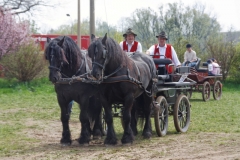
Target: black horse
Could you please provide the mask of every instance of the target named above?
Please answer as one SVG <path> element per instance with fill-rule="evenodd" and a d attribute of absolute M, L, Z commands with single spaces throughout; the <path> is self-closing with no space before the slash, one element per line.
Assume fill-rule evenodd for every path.
<path fill-rule="evenodd" d="M 135 53 L 130 59 L 121 49 L 118 43 L 111 38 L 107 38 L 107 33 L 104 38 L 100 38 L 96 39 L 94 35 L 91 37 L 93 41 L 90 45 L 88 49 L 88 54 L 92 59 L 93 63 L 93 68 L 92 75 L 98 80 L 103 82 L 100 84 L 101 96 L 101 101 L 105 111 L 105 115 L 106 121 L 108 128 L 107 132 L 107 136 L 104 142 L 106 144 L 116 144 L 117 140 L 113 126 L 113 121 L 112 117 L 111 108 L 112 104 L 118 102 L 122 102 L 124 107 L 123 115 L 124 129 L 124 133 L 121 142 L 124 144 L 133 142 L 134 138 L 132 130 L 130 126 L 131 116 L 131 112 L 133 105 L 135 99 L 141 96 L 142 103 L 141 104 L 143 110 L 145 121 L 143 132 L 144 138 L 150 138 L 152 134 L 150 119 L 151 106 L 150 105 L 152 101 L 152 94 L 151 92 L 154 86 L 154 81 L 152 80 L 156 78 L 156 69 L 153 60 L 148 56 L 142 53 Z"/>
<path fill-rule="evenodd" d="M 64 84 L 58 83 L 61 78 L 69 78 L 69 77 L 81 75 L 85 78 L 91 71 L 91 60 L 86 54 L 82 53 L 76 43 L 69 37 L 58 37 L 52 40 L 48 37 L 45 52 L 45 56 L 48 61 L 50 65 L 49 68 L 50 70 L 49 79 L 55 86 L 55 90 L 57 94 L 58 103 L 61 109 L 61 119 L 63 128 L 61 142 L 63 144 L 71 144 L 71 134 L 69 128 L 69 121 L 70 115 L 68 109 L 68 104 L 73 100 L 79 103 L 81 111 L 79 117 L 81 124 L 81 132 L 80 137 L 77 141 L 81 144 L 88 144 L 90 140 L 91 132 L 94 138 L 102 135 L 102 127 L 100 117 L 102 107 L 98 98 L 96 95 L 97 91 L 93 85 L 85 83 L 79 82 L 71 84 Z M 90 122 L 91 121 L 95 124 L 91 131 Z"/>

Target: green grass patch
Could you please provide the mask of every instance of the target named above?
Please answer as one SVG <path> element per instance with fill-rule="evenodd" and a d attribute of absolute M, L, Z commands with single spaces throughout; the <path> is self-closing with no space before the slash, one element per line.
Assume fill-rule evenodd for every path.
<path fill-rule="evenodd" d="M 38 143 L 39 140 L 29 137 L 23 133 L 29 130 L 39 128 L 39 126 L 35 124 L 28 126 L 25 120 L 40 121 L 43 123 L 60 119 L 60 110 L 57 101 L 53 85 L 49 82 L 47 78 L 37 80 L 27 83 L 20 83 L 15 80 L 8 80 L 0 79 L 0 103 L 1 107 L 0 116 L 0 156 L 7 156 L 11 154 L 20 153 L 25 149 L 31 148 L 31 144 Z M 240 85 L 229 83 L 223 83 L 223 92 L 222 99 L 218 101 L 214 100 L 211 93 L 211 100 L 205 103 L 202 99 L 202 94 L 194 92 L 190 101 L 192 106 L 191 109 L 191 122 L 190 127 L 187 133 L 211 132 L 222 133 L 240 133 L 240 106 L 239 108 L 240 100 Z M 171 135 L 177 134 L 173 124 L 173 117 L 169 116 L 169 129 L 167 137 L 161 138 L 161 142 L 167 144 L 171 139 Z M 121 139 L 123 132 L 119 117 L 114 119 L 114 124 L 118 139 Z M 70 122 L 79 122 L 79 112 L 78 105 L 75 103 L 73 107 L 73 113 Z M 143 140 L 141 136 L 141 130 L 135 139 L 137 144 L 141 139 L 141 145 L 145 143 L 151 143 L 151 140 Z M 153 137 L 157 136 L 153 123 L 152 122 L 153 132 Z M 117 150 L 111 150 L 111 152 L 115 152 Z M 158 154 L 165 154 L 163 153 L 155 153 Z M 61 128 L 60 124 L 59 128 Z"/>

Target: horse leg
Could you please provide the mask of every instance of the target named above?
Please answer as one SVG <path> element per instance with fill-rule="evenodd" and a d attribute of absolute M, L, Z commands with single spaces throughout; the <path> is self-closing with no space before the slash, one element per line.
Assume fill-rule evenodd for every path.
<path fill-rule="evenodd" d="M 69 120 L 70 116 L 68 112 L 68 106 L 69 102 L 63 101 L 63 98 L 58 97 L 58 102 L 61 109 L 61 120 L 63 129 L 62 134 L 62 139 L 61 137 L 60 143 L 66 145 L 70 145 L 72 143 L 70 130 L 69 127 Z"/>
<path fill-rule="evenodd" d="M 112 105 L 107 101 L 105 97 L 101 96 L 100 101 L 101 99 L 101 104 L 103 105 L 105 113 L 105 120 L 107 124 L 107 135 L 104 141 L 104 144 L 109 145 L 113 145 L 117 144 L 117 140 L 115 132 L 113 125 L 112 109 Z"/>
<path fill-rule="evenodd" d="M 142 132 L 143 137 L 148 139 L 149 138 L 152 136 L 152 130 L 150 117 L 151 111 L 151 107 L 152 97 L 150 97 L 144 93 L 144 113 L 145 123 L 143 133 Z"/>
<path fill-rule="evenodd" d="M 122 144 L 126 144 L 131 143 L 133 142 L 134 138 L 133 132 L 130 126 L 131 116 L 131 110 L 133 105 L 134 99 L 133 95 L 127 95 L 126 97 L 125 95 L 124 101 L 124 105 L 123 118 L 124 128 L 124 132 L 123 136 L 121 140 Z"/>
<path fill-rule="evenodd" d="M 88 110 L 91 116 L 92 121 L 94 121 L 94 124 L 92 132 L 93 136 L 93 139 L 101 139 L 102 135 L 102 124 L 100 113 L 101 115 L 102 106 L 100 100 L 95 96 L 94 96 L 89 99 L 89 108 Z"/>
<path fill-rule="evenodd" d="M 81 113 L 80 111 L 79 119 L 81 123 L 81 129 L 80 138 L 78 140 L 79 144 L 89 144 L 91 134 L 89 133 L 91 132 L 89 118 L 88 113 L 88 109 L 87 111 L 89 104 L 89 98 L 86 96 L 82 96 L 80 102 L 80 107 Z"/>
<path fill-rule="evenodd" d="M 138 133 L 137 126 L 138 113 L 137 112 L 137 105 L 138 105 L 137 101 L 134 101 L 134 102 L 131 112 L 131 124 L 130 122 L 132 130 L 135 137 Z"/>

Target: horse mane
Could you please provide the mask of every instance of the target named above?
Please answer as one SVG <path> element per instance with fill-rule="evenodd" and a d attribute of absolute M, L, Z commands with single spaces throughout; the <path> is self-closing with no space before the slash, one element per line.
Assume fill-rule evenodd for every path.
<path fill-rule="evenodd" d="M 73 40 L 73 39 L 67 36 L 60 36 L 50 41 L 50 42 L 47 47 L 45 51 L 45 56 L 46 54 L 46 52 L 55 44 L 56 44 L 62 40 L 62 38 L 64 38 L 64 42 L 63 43 L 62 48 L 64 52 L 64 54 L 69 64 L 68 67 L 71 69 L 77 69 L 81 62 L 81 60 L 83 57 L 81 51 L 77 45 Z"/>
<path fill-rule="evenodd" d="M 108 37 L 106 41 L 106 48 L 108 52 L 108 55 L 111 60 L 111 63 L 116 64 L 118 64 L 120 61 L 121 63 L 120 65 L 124 66 L 128 66 L 131 65 L 129 58 L 128 58 L 126 53 L 122 50 L 119 44 L 113 39 L 109 37 Z M 101 42 L 99 43 L 102 43 L 102 39 L 104 38 L 101 37 L 96 40 Z"/>

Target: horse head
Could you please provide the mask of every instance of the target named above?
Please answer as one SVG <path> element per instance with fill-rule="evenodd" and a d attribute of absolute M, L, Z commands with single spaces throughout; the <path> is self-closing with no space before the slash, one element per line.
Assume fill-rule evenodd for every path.
<path fill-rule="evenodd" d="M 96 38 L 95 35 L 93 35 L 91 36 L 92 42 L 90 45 L 88 49 L 88 53 L 89 55 L 92 59 L 92 64 L 93 66 L 92 71 L 92 75 L 98 80 L 102 80 L 104 71 L 108 63 L 110 58 L 108 52 L 106 44 L 107 42 L 107 34 L 104 34 L 106 35 L 102 38 Z"/>
<path fill-rule="evenodd" d="M 56 83 L 62 76 L 61 73 L 61 69 L 64 64 L 69 64 L 64 53 L 63 46 L 64 41 L 65 37 L 64 37 L 60 40 L 61 39 L 56 39 L 52 40 L 49 38 L 47 38 L 46 46 L 45 51 L 45 57 L 49 62 L 49 69 L 50 71 L 49 75 L 49 79 L 52 83 Z"/>

